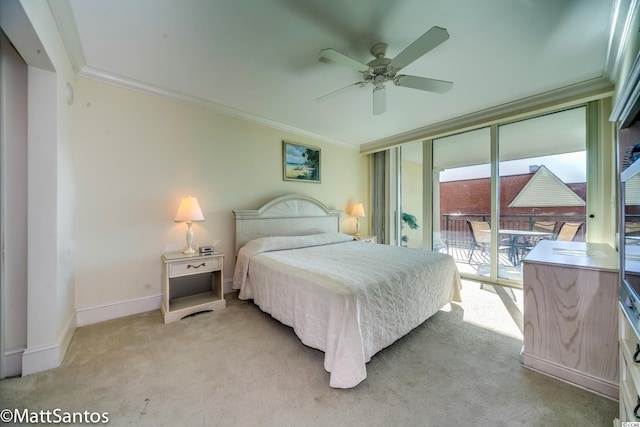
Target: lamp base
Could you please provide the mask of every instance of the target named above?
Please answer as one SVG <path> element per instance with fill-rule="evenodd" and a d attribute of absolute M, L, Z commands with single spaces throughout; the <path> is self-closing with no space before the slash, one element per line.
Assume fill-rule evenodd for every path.
<path fill-rule="evenodd" d="M 194 254 L 196 253 L 195 249 L 192 248 L 194 234 L 192 228 L 192 223 L 193 222 L 189 221 L 187 222 L 188 228 L 186 234 L 187 248 L 183 253 L 183 254 L 188 255 Z"/>

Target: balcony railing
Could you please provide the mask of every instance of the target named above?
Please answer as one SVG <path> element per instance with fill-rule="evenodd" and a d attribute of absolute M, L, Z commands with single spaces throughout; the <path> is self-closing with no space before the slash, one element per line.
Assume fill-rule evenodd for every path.
<path fill-rule="evenodd" d="M 443 248 L 448 252 L 450 248 L 471 248 L 473 240 L 466 220 L 475 221 L 489 221 L 491 214 L 486 214 L 445 214 L 441 216 L 440 227 L 440 237 L 442 241 L 439 246 Z M 535 221 L 552 221 L 557 223 L 555 232 L 558 232 L 561 223 L 566 222 L 586 222 L 586 215 L 553 215 L 543 214 L 539 215 L 515 214 L 500 216 L 500 220 L 499 229 L 524 230 L 531 230 Z M 574 240 L 580 241 L 584 241 L 586 227 L 583 226 Z"/>

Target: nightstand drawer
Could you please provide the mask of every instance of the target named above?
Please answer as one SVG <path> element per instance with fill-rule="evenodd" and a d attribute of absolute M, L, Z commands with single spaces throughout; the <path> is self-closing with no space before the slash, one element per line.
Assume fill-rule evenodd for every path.
<path fill-rule="evenodd" d="M 214 258 L 210 259 L 201 259 L 169 263 L 169 277 L 173 277 L 193 274 L 197 274 L 205 272 L 220 270 L 221 266 L 221 258 Z"/>

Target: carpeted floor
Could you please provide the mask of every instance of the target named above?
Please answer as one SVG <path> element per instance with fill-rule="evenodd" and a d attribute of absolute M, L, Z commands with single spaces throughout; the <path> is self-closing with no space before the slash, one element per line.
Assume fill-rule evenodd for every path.
<path fill-rule="evenodd" d="M 617 415 L 617 403 L 523 368 L 518 361 L 523 339 L 520 330 L 522 293 L 464 282 L 463 303 L 447 307 L 393 345 L 377 354 L 367 366 L 368 378 L 354 389 L 340 390 L 329 388 L 329 374 L 323 370 L 323 353 L 302 345 L 291 329 L 274 320 L 250 302 L 244 302 L 231 297 L 225 310 L 201 314 L 164 326 L 159 310 L 78 328 L 63 364 L 60 368 L 21 378 L 0 380 L 0 408 L 89 412 L 108 413 L 109 425 L 199 426 L 610 426 Z"/>

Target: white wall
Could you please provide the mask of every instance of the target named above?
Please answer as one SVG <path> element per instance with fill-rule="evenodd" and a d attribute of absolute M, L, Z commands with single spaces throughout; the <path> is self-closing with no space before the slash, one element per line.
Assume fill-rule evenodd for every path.
<path fill-rule="evenodd" d="M 28 344 L 31 348 L 37 347 L 55 342 L 58 324 L 58 308 L 56 304 L 57 272 L 56 240 L 58 235 L 56 226 L 57 186 L 57 171 L 56 116 L 50 113 L 55 110 L 56 97 L 55 84 L 55 73 L 30 66 L 28 73 L 29 82 L 28 193 L 28 261 L 29 265 L 28 318 L 29 329 Z"/>
<path fill-rule="evenodd" d="M 0 183 L 3 194 L 0 214 L 3 252 L 0 269 L 2 280 L 0 284 L 0 312 L 4 313 L 1 323 L 4 332 L 0 346 L 3 358 L 0 362 L 0 377 L 19 375 L 22 370 L 22 353 L 27 345 L 27 86 L 27 65 L 9 43 L 4 34 L 0 34 L 0 170 L 1 174 Z"/>
<path fill-rule="evenodd" d="M 27 108 L 28 134 L 26 158 L 27 172 L 26 186 L 27 220 L 27 347 L 22 356 L 22 375 L 58 366 L 63 358 L 75 329 L 74 278 L 73 252 L 75 243 L 69 226 L 73 221 L 73 200 L 72 155 L 73 151 L 71 110 L 65 101 L 66 82 L 73 82 L 74 74 L 61 38 L 47 2 L 31 0 L 5 0 L 0 3 L 0 25 L 27 64 L 28 104 Z M 7 325 L 7 329 L 19 328 L 24 325 Z M 6 182 L 4 186 L 14 186 L 14 182 Z"/>
<path fill-rule="evenodd" d="M 217 249 L 226 253 L 225 272 L 228 287 L 235 261 L 233 209 L 257 208 L 273 197 L 298 192 L 318 198 L 331 208 L 345 210 L 355 201 L 367 202 L 367 161 L 354 149 L 328 144 L 88 79 L 76 79 L 48 2 L 29 0 L 3 0 L 0 24 L 28 66 L 28 149 L 26 154 L 27 174 L 27 321 L 10 327 L 12 332 L 27 329 L 27 347 L 22 356 L 23 375 L 60 365 L 77 324 L 159 308 L 161 253 L 184 248 L 185 225 L 172 222 L 180 197 L 189 194 L 198 196 L 207 220 L 194 226 L 197 246 L 222 240 Z M 307 184 L 282 181 L 282 139 L 318 146 L 322 149 L 322 184 Z M 75 103 L 67 106 L 65 94 L 68 83 L 74 87 Z M 354 232 L 355 221 L 345 214 L 343 232 Z M 362 233 L 369 231 L 364 223 Z"/>
<path fill-rule="evenodd" d="M 75 278 L 79 325 L 138 311 L 158 308 L 161 289 L 161 254 L 166 251 L 182 250 L 185 245 L 186 225 L 173 222 L 180 198 L 187 195 L 197 196 L 207 221 L 194 224 L 194 246 L 210 244 L 215 240 L 222 240 L 216 249 L 225 253 L 224 274 L 228 288 L 235 263 L 233 209 L 256 209 L 274 197 L 291 193 L 301 193 L 317 198 L 331 208 L 346 211 L 355 200 L 367 203 L 367 161 L 357 150 L 313 140 L 160 98 L 80 77 L 76 86 L 76 101 L 73 108 L 75 118 L 76 246 Z M 282 139 L 320 147 L 322 159 L 321 184 L 289 182 L 282 179 Z M 343 231 L 353 233 L 356 221 L 345 214 L 343 218 Z M 361 234 L 369 232 L 364 221 Z"/>

